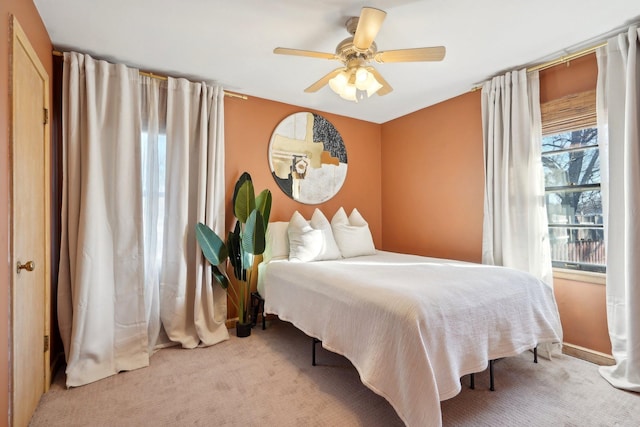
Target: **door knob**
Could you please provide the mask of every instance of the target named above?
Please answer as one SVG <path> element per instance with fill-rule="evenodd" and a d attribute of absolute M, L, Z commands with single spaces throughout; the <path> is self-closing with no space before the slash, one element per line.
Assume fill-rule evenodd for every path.
<path fill-rule="evenodd" d="M 33 271 L 35 267 L 35 265 L 34 261 L 29 261 L 23 264 L 21 264 L 18 260 L 17 265 L 17 272 L 18 274 L 24 269 L 28 271 Z"/>

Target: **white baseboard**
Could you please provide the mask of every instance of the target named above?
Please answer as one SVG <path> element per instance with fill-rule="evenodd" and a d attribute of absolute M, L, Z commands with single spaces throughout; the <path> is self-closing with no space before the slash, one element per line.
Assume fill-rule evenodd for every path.
<path fill-rule="evenodd" d="M 603 353 L 572 344 L 567 343 L 563 343 L 563 353 L 570 356 L 574 357 L 599 365 L 603 366 L 607 366 L 614 365 L 615 361 L 613 357 L 604 353 Z"/>

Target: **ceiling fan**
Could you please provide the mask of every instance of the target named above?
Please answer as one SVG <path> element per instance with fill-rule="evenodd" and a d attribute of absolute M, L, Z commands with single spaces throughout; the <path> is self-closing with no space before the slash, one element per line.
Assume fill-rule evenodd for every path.
<path fill-rule="evenodd" d="M 387 13 L 375 8 L 363 7 L 360 16 L 349 18 L 346 23 L 346 29 L 352 36 L 345 39 L 337 45 L 335 53 L 328 53 L 278 47 L 274 49 L 274 53 L 279 54 L 310 57 L 340 61 L 345 65 L 332 71 L 305 89 L 307 93 L 316 92 L 328 83 L 332 90 L 345 99 L 357 102 L 358 100 L 376 93 L 381 96 L 389 93 L 394 89 L 373 66 L 369 65 L 372 60 L 381 63 L 431 61 L 440 61 L 444 58 L 446 51 L 444 46 L 378 51 L 374 40 L 379 31 Z"/>

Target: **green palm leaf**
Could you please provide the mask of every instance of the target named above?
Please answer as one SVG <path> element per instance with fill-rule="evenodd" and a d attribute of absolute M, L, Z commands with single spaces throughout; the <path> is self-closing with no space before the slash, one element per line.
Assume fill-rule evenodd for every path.
<path fill-rule="evenodd" d="M 247 220 L 249 215 L 255 208 L 255 204 L 256 202 L 253 184 L 251 180 L 247 178 L 238 189 L 234 203 L 234 214 L 239 221 L 244 224 Z"/>
<path fill-rule="evenodd" d="M 226 290 L 228 288 L 229 284 L 229 280 L 225 274 L 221 272 L 218 266 L 212 266 L 212 273 L 213 277 L 217 280 L 221 287 Z"/>
<path fill-rule="evenodd" d="M 256 209 L 251 212 L 248 218 L 245 227 L 242 243 L 243 250 L 254 255 L 258 255 L 263 253 L 265 248 L 265 226 L 262 214 Z"/>
<path fill-rule="evenodd" d="M 236 220 L 236 225 L 233 231 L 228 233 L 227 245 L 229 249 L 229 256 L 230 262 L 233 268 L 234 274 L 235 277 L 240 280 L 244 280 L 243 275 L 243 257 L 241 244 L 240 231 L 240 223 Z"/>
<path fill-rule="evenodd" d="M 216 266 L 224 262 L 228 256 L 228 252 L 224 243 L 214 231 L 205 224 L 199 222 L 196 226 L 196 237 L 198 242 L 205 257 L 212 265 Z"/>
<path fill-rule="evenodd" d="M 252 181 L 252 179 L 249 173 L 245 172 L 244 171 L 238 179 L 234 187 L 234 191 L 232 199 L 232 206 L 235 206 L 235 204 L 238 192 L 240 188 L 244 183 L 246 181 Z"/>
<path fill-rule="evenodd" d="M 256 209 L 258 209 L 262 215 L 265 229 L 266 230 L 269 220 L 272 203 L 272 196 L 271 192 L 267 189 L 265 189 L 256 197 L 255 201 L 256 205 Z"/>

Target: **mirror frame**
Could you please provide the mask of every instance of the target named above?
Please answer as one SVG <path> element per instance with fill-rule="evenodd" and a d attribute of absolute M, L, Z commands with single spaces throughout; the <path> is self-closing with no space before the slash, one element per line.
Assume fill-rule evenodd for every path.
<path fill-rule="evenodd" d="M 282 191 L 293 200 L 306 204 L 319 204 L 325 202 L 335 196 L 342 187 L 346 179 L 347 171 L 347 152 L 341 135 L 329 121 L 319 114 L 308 112 L 299 112 L 290 115 L 283 119 L 275 128 L 270 139 L 268 160 L 272 176 Z"/>

